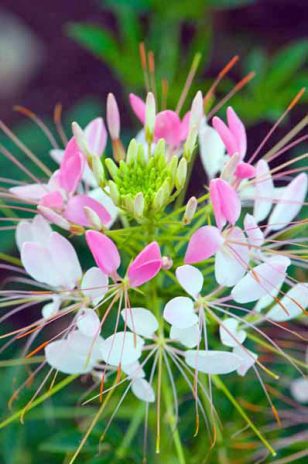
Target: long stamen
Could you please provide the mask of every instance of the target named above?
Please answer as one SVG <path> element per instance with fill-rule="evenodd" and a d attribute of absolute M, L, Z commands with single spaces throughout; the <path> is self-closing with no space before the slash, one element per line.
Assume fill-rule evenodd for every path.
<path fill-rule="evenodd" d="M 147 64 L 147 57 L 146 50 L 144 42 L 141 42 L 139 45 L 139 50 L 141 66 L 143 71 L 145 84 L 146 89 L 146 93 L 150 91 L 150 83 L 148 75 Z"/>
<path fill-rule="evenodd" d="M 191 67 L 186 80 L 181 94 L 175 110 L 177 114 L 179 114 L 185 102 L 188 93 L 191 86 L 196 73 L 200 63 L 202 56 L 200 53 L 196 53 L 193 59 Z"/>
<path fill-rule="evenodd" d="M 42 131 L 46 136 L 53 147 L 53 148 L 57 149 L 58 145 L 53 135 L 45 123 L 32 111 L 22 106 L 16 105 L 15 107 L 14 105 L 14 110 L 26 116 L 32 120 Z"/>
<path fill-rule="evenodd" d="M 227 74 L 235 65 L 238 61 L 240 56 L 236 55 L 235 55 L 223 68 L 218 74 L 217 78 L 216 78 L 204 97 L 204 106 L 206 106 L 207 102 L 210 100 L 214 93 L 218 85 L 221 81 Z"/>
<path fill-rule="evenodd" d="M 55 106 L 54 111 L 54 122 L 56 126 L 59 136 L 64 146 L 66 146 L 68 142 L 68 140 L 63 128 L 62 121 L 62 105 L 59 103 L 58 102 Z"/>

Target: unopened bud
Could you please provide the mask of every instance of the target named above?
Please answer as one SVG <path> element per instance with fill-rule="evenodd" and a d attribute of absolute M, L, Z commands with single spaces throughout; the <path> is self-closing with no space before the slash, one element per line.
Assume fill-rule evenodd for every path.
<path fill-rule="evenodd" d="M 187 175 L 187 162 L 185 158 L 182 158 L 179 163 L 177 168 L 175 180 L 175 185 L 177 190 L 181 190 L 183 187 L 185 183 Z"/>
<path fill-rule="evenodd" d="M 198 91 L 196 95 L 193 100 L 191 108 L 189 123 L 189 132 L 194 129 L 198 130 L 203 116 L 203 99 L 201 91 Z"/>
<path fill-rule="evenodd" d="M 118 106 L 115 98 L 113 94 L 109 93 L 107 97 L 107 123 L 110 136 L 113 141 L 119 139 L 120 135 L 120 118 Z"/>
<path fill-rule="evenodd" d="M 227 181 L 231 181 L 234 175 L 236 168 L 239 163 L 241 158 L 239 154 L 235 153 L 230 157 L 229 158 L 223 168 L 221 174 L 221 178 Z"/>
<path fill-rule="evenodd" d="M 133 163 L 136 160 L 138 151 L 138 145 L 136 140 L 134 139 L 132 139 L 129 144 L 127 150 L 126 156 L 126 160 L 127 164 Z"/>
<path fill-rule="evenodd" d="M 185 214 L 184 212 L 183 221 L 184 225 L 186 225 L 190 224 L 196 212 L 198 204 L 196 197 L 192 196 L 188 201 L 186 205 Z"/>
<path fill-rule="evenodd" d="M 108 183 L 109 189 L 109 193 L 112 200 L 115 205 L 118 206 L 119 204 L 120 198 L 120 194 L 118 190 L 117 186 L 114 181 L 109 181 Z"/>
<path fill-rule="evenodd" d="M 72 125 L 72 131 L 77 143 L 78 147 L 83 154 L 88 158 L 90 156 L 90 152 L 85 134 L 84 132 L 77 122 L 73 122 Z"/>
<path fill-rule="evenodd" d="M 148 143 L 152 143 L 154 136 L 154 131 L 156 115 L 156 107 L 155 100 L 154 96 L 152 92 L 148 92 L 146 99 L 145 118 L 145 136 L 146 140 Z"/>
<path fill-rule="evenodd" d="M 102 224 L 100 219 L 96 212 L 91 208 L 86 206 L 84 206 L 83 210 L 89 222 L 90 226 L 99 231 L 101 230 L 103 225 Z"/>
<path fill-rule="evenodd" d="M 91 157 L 91 169 L 97 183 L 100 187 L 104 187 L 105 185 L 105 174 L 103 166 L 101 160 L 97 155 Z"/>
<path fill-rule="evenodd" d="M 123 197 L 124 204 L 126 209 L 130 214 L 134 215 L 134 197 L 133 199 L 132 195 L 125 195 L 127 196 Z"/>
<path fill-rule="evenodd" d="M 167 270 L 171 269 L 173 265 L 173 261 L 170 257 L 166 256 L 163 256 L 162 259 L 162 268 L 163 270 Z"/>
<path fill-rule="evenodd" d="M 174 181 L 175 183 L 175 178 L 178 165 L 178 157 L 175 155 L 173 155 L 170 161 L 168 166 L 169 168 L 170 175 L 173 183 Z"/>
<path fill-rule="evenodd" d="M 107 158 L 105 161 L 105 164 L 111 177 L 114 179 L 118 176 L 119 170 L 119 169 L 115 163 L 111 158 Z"/>
<path fill-rule="evenodd" d="M 137 219 L 142 217 L 143 215 L 145 204 L 144 196 L 142 192 L 140 192 L 135 196 L 134 205 L 134 217 Z"/>

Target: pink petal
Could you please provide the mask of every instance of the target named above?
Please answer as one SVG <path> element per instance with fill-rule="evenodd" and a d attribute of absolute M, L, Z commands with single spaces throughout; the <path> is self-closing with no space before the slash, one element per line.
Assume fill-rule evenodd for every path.
<path fill-rule="evenodd" d="M 283 192 L 277 204 L 273 210 L 269 218 L 268 224 L 268 228 L 271 230 L 277 231 L 285 227 L 294 220 L 302 207 L 305 200 L 306 194 L 307 196 L 308 179 L 307 175 L 305 173 L 301 173 L 290 182 Z"/>
<path fill-rule="evenodd" d="M 63 208 L 64 204 L 64 200 L 62 195 L 60 191 L 55 191 L 53 192 L 47 193 L 47 194 L 43 196 L 39 203 L 42 206 L 49 208 L 61 210 Z"/>
<path fill-rule="evenodd" d="M 186 140 L 189 131 L 190 117 L 191 113 L 189 110 L 184 116 L 181 122 L 180 131 L 180 137 L 181 141 Z"/>
<path fill-rule="evenodd" d="M 238 149 L 235 137 L 227 126 L 220 118 L 216 117 L 214 117 L 212 121 L 212 124 L 214 128 L 218 133 L 225 146 L 228 153 L 231 156 L 236 153 Z"/>
<path fill-rule="evenodd" d="M 72 137 L 66 146 L 64 156 L 60 166 L 59 179 L 60 186 L 68 193 L 73 193 L 76 189 L 81 179 L 83 173 L 85 162 L 84 156 L 83 156 L 78 147 L 75 137 Z"/>
<path fill-rule="evenodd" d="M 223 239 L 219 230 L 219 229 L 213 226 L 204 226 L 197 230 L 192 236 L 189 242 L 187 250 L 185 255 L 184 262 L 187 264 L 192 264 L 200 262 L 212 256 L 216 253 L 223 242 Z"/>
<path fill-rule="evenodd" d="M 216 223 L 218 228 L 221 230 L 228 220 L 230 224 L 234 225 L 240 215 L 241 209 L 241 205 L 239 197 L 237 193 L 234 188 L 225 181 L 221 179 L 213 179 L 210 183 L 210 196 L 213 206 Z"/>
<path fill-rule="evenodd" d="M 139 97 L 136 95 L 132 93 L 130 93 L 129 96 L 130 104 L 135 114 L 142 124 L 146 123 L 145 122 L 145 104 L 143 100 Z"/>
<path fill-rule="evenodd" d="M 237 165 L 235 172 L 235 175 L 240 179 L 247 179 L 255 177 L 256 173 L 256 168 L 250 164 L 249 163 L 241 162 Z"/>
<path fill-rule="evenodd" d="M 64 214 L 65 218 L 71 222 L 77 224 L 87 227 L 91 226 L 89 220 L 84 211 L 84 207 L 90 208 L 97 214 L 103 225 L 108 224 L 111 219 L 111 217 L 109 213 L 104 206 L 97 201 L 90 197 L 86 195 L 76 195 L 68 200 Z"/>
<path fill-rule="evenodd" d="M 156 140 L 163 138 L 167 144 L 173 147 L 177 147 L 181 142 L 181 123 L 180 119 L 177 114 L 173 111 L 169 110 L 165 110 L 157 114 L 155 122 L 155 132 L 154 132 Z"/>
<path fill-rule="evenodd" d="M 84 130 L 84 133 L 91 153 L 101 157 L 105 149 L 107 140 L 107 133 L 103 119 L 104 118 L 98 117 L 89 123 Z"/>
<path fill-rule="evenodd" d="M 243 160 L 246 153 L 247 147 L 247 140 L 246 131 L 244 126 L 242 122 L 238 116 L 232 108 L 233 107 L 228 107 L 227 111 L 227 115 L 228 125 L 231 132 L 236 141 L 237 145 L 237 151 Z"/>
<path fill-rule="evenodd" d="M 160 270 L 162 266 L 161 252 L 159 246 L 157 242 L 152 242 L 144 248 L 130 265 L 127 273 L 131 287 L 137 287 L 152 279 Z"/>
<path fill-rule="evenodd" d="M 117 248 L 113 241 L 105 235 L 101 233 L 96 231 L 91 230 L 86 232 L 86 240 L 92 254 L 98 267 L 106 274 L 111 276 L 116 273 L 117 270 L 120 265 L 120 256 Z"/>

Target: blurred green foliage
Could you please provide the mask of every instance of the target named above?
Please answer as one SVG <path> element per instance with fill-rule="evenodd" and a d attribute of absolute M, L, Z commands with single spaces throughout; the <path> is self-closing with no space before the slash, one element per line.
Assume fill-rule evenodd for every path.
<path fill-rule="evenodd" d="M 207 0 L 183 1 L 171 0 L 167 3 L 160 0 L 133 0 L 128 2 L 123 0 L 107 0 L 101 3 L 104 10 L 112 13 L 116 21 L 115 31 L 99 24 L 83 23 L 71 23 L 66 26 L 68 35 L 108 65 L 117 77 L 127 93 L 133 91 L 140 94 L 144 93 L 144 79 L 138 49 L 140 42 L 144 41 L 148 49 L 154 52 L 156 59 L 156 76 L 159 88 L 161 79 L 167 79 L 169 83 L 168 107 L 175 107 L 187 75 L 189 66 L 197 52 L 203 55 L 199 69 L 200 74 L 209 67 L 213 52 L 214 24 L 214 14 L 218 9 L 237 7 L 253 3 L 248 0 Z M 241 78 L 245 72 L 256 71 L 256 78 L 231 101 L 248 124 L 254 124 L 263 120 L 275 120 L 282 112 L 301 87 L 307 83 L 308 72 L 305 66 L 308 54 L 308 41 L 303 40 L 288 45 L 273 55 L 261 48 L 256 48 L 247 36 L 247 49 L 251 50 L 244 58 Z M 205 91 L 212 81 L 197 78 L 191 89 L 192 95 L 198 87 Z M 226 78 L 220 87 L 224 94 L 234 86 L 234 81 Z M 308 101 L 307 94 L 301 101 Z"/>

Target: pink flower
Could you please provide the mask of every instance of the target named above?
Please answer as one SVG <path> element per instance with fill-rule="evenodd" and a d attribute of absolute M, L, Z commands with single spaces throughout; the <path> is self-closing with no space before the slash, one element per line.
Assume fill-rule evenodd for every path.
<path fill-rule="evenodd" d="M 152 242 L 142 250 L 128 267 L 127 271 L 127 275 L 130 287 L 138 287 L 155 277 L 162 267 L 162 259 L 159 246 L 156 242 Z M 97 264 L 102 271 L 113 278 L 114 280 L 118 280 L 118 276 L 117 272 L 121 261 L 119 252 L 113 241 L 105 235 L 99 232 L 90 230 L 86 232 L 86 240 L 92 254 Z"/>
<path fill-rule="evenodd" d="M 177 113 L 171 110 L 165 110 L 157 113 L 155 122 L 154 135 L 155 142 L 156 141 L 163 138 L 169 146 L 176 148 L 187 138 L 189 126 L 189 119 L 190 113 L 186 113 L 182 121 L 177 114 Z M 131 93 L 129 96 L 131 106 L 135 114 L 142 124 L 145 124 L 145 103 L 141 98 Z"/>
<path fill-rule="evenodd" d="M 227 222 L 233 225 L 235 224 L 240 215 L 241 209 L 241 205 L 239 197 L 237 193 L 234 188 L 222 179 L 214 179 L 210 181 L 210 198 L 213 206 L 216 223 L 218 228 L 222 229 Z"/>

